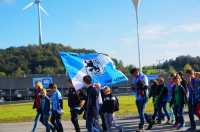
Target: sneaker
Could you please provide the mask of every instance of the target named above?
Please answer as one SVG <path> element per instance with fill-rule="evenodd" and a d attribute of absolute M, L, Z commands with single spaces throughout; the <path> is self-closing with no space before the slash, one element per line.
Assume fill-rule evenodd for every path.
<path fill-rule="evenodd" d="M 147 130 L 151 130 L 152 129 L 152 125 L 150 125 L 145 129 Z"/>
<path fill-rule="evenodd" d="M 181 126 L 180 124 L 177 128 L 177 130 L 182 130 L 183 129 L 185 125 L 183 123 Z"/>
<path fill-rule="evenodd" d="M 150 123 L 147 128 L 146 130 L 151 130 L 153 126 L 153 125 L 154 124 Z"/>

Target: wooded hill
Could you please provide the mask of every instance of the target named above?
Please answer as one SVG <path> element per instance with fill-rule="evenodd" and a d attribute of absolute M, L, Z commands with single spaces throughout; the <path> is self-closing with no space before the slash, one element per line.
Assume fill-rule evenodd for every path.
<path fill-rule="evenodd" d="M 0 49 L 0 77 L 9 76 L 20 77 L 35 74 L 49 74 L 53 75 L 60 74 L 65 74 L 65 70 L 63 65 L 60 59 L 59 54 L 60 51 L 74 52 L 81 53 L 89 53 L 96 52 L 95 50 L 85 49 L 75 49 L 69 46 L 64 46 L 63 44 L 53 43 L 46 43 L 48 44 L 38 45 L 31 45 L 19 47 L 12 47 L 5 49 Z M 182 71 L 191 67 L 196 71 L 200 71 L 200 57 L 182 56 L 180 56 L 175 59 L 166 60 L 165 62 L 157 66 L 144 66 L 142 71 L 146 74 L 158 74 L 160 70 L 165 72 Z M 130 69 L 135 66 L 132 65 L 124 66 L 122 61 L 115 58 L 111 58 L 115 64 L 117 68 L 126 74 L 128 74 Z"/>
<path fill-rule="evenodd" d="M 74 52 L 83 53 L 95 52 L 94 50 L 80 49 L 75 49 L 69 46 L 65 46 L 62 44 L 50 43 L 46 43 L 48 44 L 40 45 L 31 45 L 19 47 L 12 47 L 5 49 L 0 49 L 0 76 L 21 76 L 33 74 L 64 74 L 65 72 L 64 67 L 59 57 L 59 52 L 62 51 Z"/>

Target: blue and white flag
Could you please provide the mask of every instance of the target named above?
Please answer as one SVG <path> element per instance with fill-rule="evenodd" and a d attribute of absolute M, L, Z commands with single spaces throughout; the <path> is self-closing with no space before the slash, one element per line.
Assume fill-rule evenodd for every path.
<path fill-rule="evenodd" d="M 82 53 L 61 52 L 60 51 L 60 56 L 67 72 L 72 81 L 73 84 L 76 90 L 80 89 L 84 86 L 83 81 L 83 77 L 86 75 L 90 75 L 92 78 L 94 83 L 99 83 L 103 86 L 110 86 L 114 84 L 120 83 L 128 81 L 128 78 L 121 72 L 116 69 L 114 65 L 112 60 L 107 56 L 103 54 L 99 53 L 90 53 L 86 54 Z"/>

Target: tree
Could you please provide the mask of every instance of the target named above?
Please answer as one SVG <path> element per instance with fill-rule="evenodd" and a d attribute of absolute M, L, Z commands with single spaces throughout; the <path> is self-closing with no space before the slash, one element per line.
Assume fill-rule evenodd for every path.
<path fill-rule="evenodd" d="M 4 73 L 8 76 L 21 76 L 24 74 L 28 74 L 26 75 L 33 74 L 65 74 L 64 66 L 63 65 L 59 56 L 59 52 L 62 51 L 70 52 L 85 53 L 92 53 L 96 52 L 94 50 L 80 49 L 74 49 L 69 46 L 65 46 L 59 43 L 60 44 L 54 43 L 46 43 L 48 44 L 38 45 L 31 45 L 19 47 L 12 47 L 5 49 L 0 49 L 0 71 Z M 3 73 L 2 76 L 4 75 Z"/>
<path fill-rule="evenodd" d="M 54 69 L 53 67 L 46 67 L 42 69 L 42 74 L 49 74 L 54 75 L 55 74 Z"/>
<path fill-rule="evenodd" d="M 6 73 L 4 72 L 0 72 L 0 77 L 5 77 L 6 75 Z"/>
<path fill-rule="evenodd" d="M 16 71 L 15 71 L 13 75 L 16 77 L 21 77 L 25 75 L 25 72 L 20 68 L 22 67 L 18 67 Z"/>
<path fill-rule="evenodd" d="M 189 64 L 185 64 L 183 70 L 185 71 L 193 69 L 191 68 L 193 67 Z"/>
<path fill-rule="evenodd" d="M 168 70 L 169 73 L 171 74 L 176 73 L 176 71 L 174 67 L 172 66 L 170 66 Z"/>

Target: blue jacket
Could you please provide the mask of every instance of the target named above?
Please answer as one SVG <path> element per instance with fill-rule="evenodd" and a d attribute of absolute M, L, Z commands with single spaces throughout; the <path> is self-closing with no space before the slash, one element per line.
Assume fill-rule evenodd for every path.
<path fill-rule="evenodd" d="M 51 98 L 52 100 L 52 111 L 58 111 L 62 109 L 63 109 L 62 95 L 61 94 L 59 91 L 60 90 L 56 90 L 53 94 Z"/>
<path fill-rule="evenodd" d="M 141 73 L 140 74 L 140 75 L 136 77 L 132 80 L 132 84 L 135 90 L 134 91 L 136 94 L 136 100 L 140 100 L 147 99 L 148 95 L 148 87 L 149 85 L 147 76 Z"/>
<path fill-rule="evenodd" d="M 194 78 L 190 81 L 192 82 L 188 84 L 189 94 L 189 103 L 196 104 L 199 100 L 200 102 L 200 80 L 195 78 Z"/>

